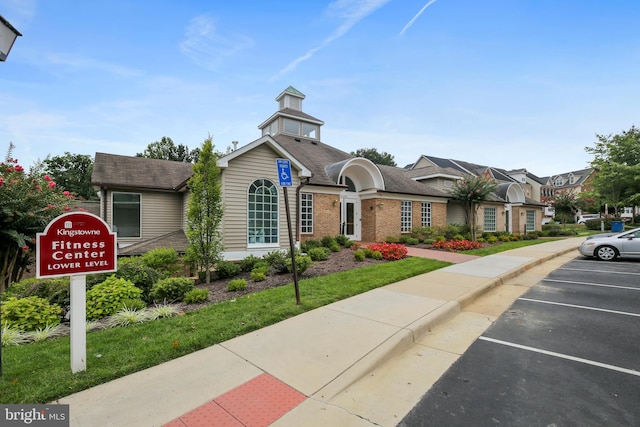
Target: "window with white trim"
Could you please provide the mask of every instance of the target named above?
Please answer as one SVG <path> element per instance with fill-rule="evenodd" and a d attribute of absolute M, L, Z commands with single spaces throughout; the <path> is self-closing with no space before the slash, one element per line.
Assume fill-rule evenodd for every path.
<path fill-rule="evenodd" d="M 300 230 L 302 234 L 313 234 L 313 193 L 301 193 L 300 206 L 300 222 L 301 230 Z"/>
<path fill-rule="evenodd" d="M 119 237 L 141 237 L 141 195 L 137 193 L 112 192 L 112 218 L 113 230 L 117 232 Z"/>
<path fill-rule="evenodd" d="M 494 207 L 484 207 L 484 219 L 483 230 L 487 232 L 493 232 L 497 231 L 496 224 L 496 213 L 497 209 Z"/>
<path fill-rule="evenodd" d="M 274 183 L 266 179 L 259 179 L 250 184 L 248 195 L 248 244 L 278 244 L 278 192 Z"/>
<path fill-rule="evenodd" d="M 429 202 L 422 202 L 421 205 L 421 227 L 430 227 L 431 225 L 431 203 Z"/>
<path fill-rule="evenodd" d="M 412 228 L 412 201 L 401 201 L 401 232 L 404 233 L 411 232 Z"/>
<path fill-rule="evenodd" d="M 535 229 L 535 211 L 533 210 L 527 210 L 526 213 L 526 232 L 534 231 Z"/>

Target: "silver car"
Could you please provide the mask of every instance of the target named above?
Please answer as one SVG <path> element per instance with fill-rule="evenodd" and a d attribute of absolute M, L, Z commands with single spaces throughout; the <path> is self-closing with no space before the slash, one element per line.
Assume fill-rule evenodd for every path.
<path fill-rule="evenodd" d="M 609 261 L 616 259 L 618 257 L 640 257 L 640 227 L 632 230 L 618 233 L 606 233 L 589 236 L 579 247 L 579 251 L 582 255 L 590 257 L 595 257 L 600 260 Z"/>

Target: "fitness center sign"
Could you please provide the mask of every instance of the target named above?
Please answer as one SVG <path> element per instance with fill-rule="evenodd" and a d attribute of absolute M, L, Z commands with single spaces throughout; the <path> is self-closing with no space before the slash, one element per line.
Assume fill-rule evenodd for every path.
<path fill-rule="evenodd" d="M 110 231 L 108 225 L 98 216 L 84 212 L 72 212 L 57 217 L 49 223 L 43 233 L 37 233 L 36 252 L 36 277 L 47 277 L 66 276 L 104 272 L 113 272 L 117 270 L 116 234 Z"/>

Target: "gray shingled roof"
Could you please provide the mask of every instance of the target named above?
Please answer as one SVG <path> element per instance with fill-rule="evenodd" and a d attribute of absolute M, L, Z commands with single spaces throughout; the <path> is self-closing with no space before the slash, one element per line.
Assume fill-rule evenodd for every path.
<path fill-rule="evenodd" d="M 189 245 L 188 240 L 183 230 L 176 230 L 176 231 L 151 239 L 147 240 L 119 249 L 118 254 L 120 256 L 132 256 L 141 255 L 151 250 L 162 248 L 173 248 L 180 254 L 184 254 Z"/>
<path fill-rule="evenodd" d="M 96 153 L 92 178 L 92 186 L 105 186 L 113 188 L 129 188 L 163 190 L 178 190 L 183 186 L 193 173 L 193 165 L 189 163 L 118 155 L 103 153 Z"/>
<path fill-rule="evenodd" d="M 330 175 L 346 161 L 357 157 L 318 141 L 279 134 L 272 138 L 296 159 L 302 163 L 311 171 L 313 175 L 309 182 L 310 184 L 330 186 L 338 186 Z M 449 195 L 427 185 L 412 180 L 406 169 L 388 166 L 377 165 L 381 172 L 385 183 L 386 191 L 397 193 L 424 195 L 439 197 L 450 197 Z"/>

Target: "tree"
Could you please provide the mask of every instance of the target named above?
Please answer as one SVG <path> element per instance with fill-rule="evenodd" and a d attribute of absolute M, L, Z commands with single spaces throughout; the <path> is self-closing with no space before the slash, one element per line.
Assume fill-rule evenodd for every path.
<path fill-rule="evenodd" d="M 149 144 L 143 153 L 137 153 L 136 157 L 142 157 L 191 163 L 197 162 L 201 150 L 198 148 L 191 150 L 186 145 L 180 144 L 176 146 L 171 138 L 163 136 L 161 140 Z"/>
<path fill-rule="evenodd" d="M 24 168 L 11 155 L 14 146 L 11 142 L 8 153 L 4 162 L 0 163 L 0 294 L 14 282 L 19 281 L 32 260 L 36 234 L 43 231 L 47 224 L 54 218 L 71 209 L 74 199 L 71 193 L 62 189 L 50 176 L 37 170 L 32 170 L 30 174 L 25 173 Z"/>
<path fill-rule="evenodd" d="M 92 189 L 91 178 L 93 167 L 93 160 L 89 155 L 75 154 L 65 152 L 64 156 L 47 157 L 43 162 L 44 171 L 60 186 L 73 193 L 78 197 L 85 200 L 98 200 L 96 192 Z"/>
<path fill-rule="evenodd" d="M 472 241 L 476 241 L 476 233 L 477 211 L 480 204 L 487 200 L 489 195 L 496 190 L 497 186 L 489 175 L 474 176 L 472 175 L 466 175 L 463 179 L 456 181 L 453 186 L 451 193 L 454 198 L 462 202 L 464 206 L 467 223 L 469 227 Z"/>
<path fill-rule="evenodd" d="M 593 147 L 585 147 L 586 152 L 594 155 L 594 159 L 590 164 L 596 172 L 591 184 L 604 203 L 614 206 L 617 211 L 620 207 L 640 204 L 640 130 L 632 126 L 629 130 L 617 135 L 596 135 L 598 140 Z"/>
<path fill-rule="evenodd" d="M 573 191 L 569 191 L 565 192 L 560 192 L 555 195 L 553 199 L 553 202 L 555 210 L 555 217 L 559 218 L 563 224 L 572 223 L 574 222 L 574 216 L 577 211 L 578 207 L 578 201 Z"/>
<path fill-rule="evenodd" d="M 376 148 L 363 148 L 350 153 L 355 156 L 360 157 L 366 158 L 376 164 L 379 165 L 397 166 L 394 160 L 394 156 L 386 152 L 379 153 Z"/>
<path fill-rule="evenodd" d="M 188 255 L 199 266 L 205 268 L 206 283 L 210 282 L 210 271 L 212 266 L 219 261 L 222 250 L 222 241 L 219 227 L 223 216 L 220 171 L 217 165 L 217 159 L 213 152 L 212 138 L 208 137 L 201 148 L 199 160 L 193 165 L 194 175 L 189 179 L 188 186 L 190 192 L 188 204 L 187 221 L 187 235 L 190 245 L 187 251 Z"/>

